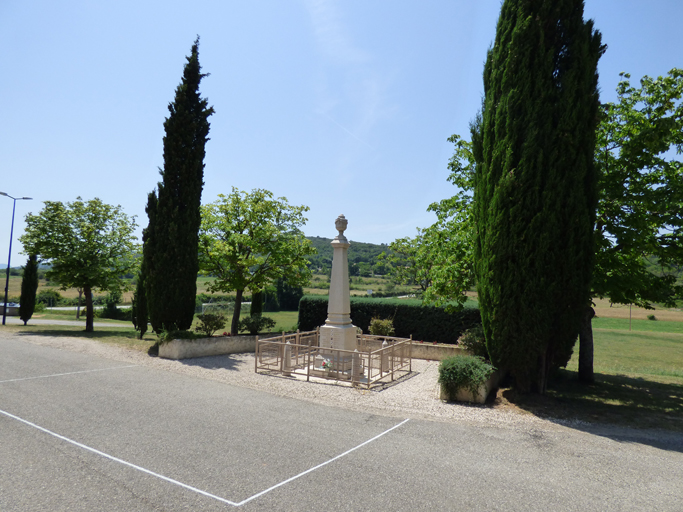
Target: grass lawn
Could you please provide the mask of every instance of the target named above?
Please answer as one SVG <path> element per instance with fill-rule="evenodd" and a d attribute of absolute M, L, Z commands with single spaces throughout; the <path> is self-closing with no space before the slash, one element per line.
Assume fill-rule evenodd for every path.
<path fill-rule="evenodd" d="M 578 383 L 578 342 L 573 356 L 566 369 L 562 369 L 550 385 L 546 396 L 518 395 L 510 389 L 501 389 L 497 402 L 504 406 L 508 403 L 537 415 L 594 422 L 612 423 L 642 428 L 661 428 L 683 432 L 683 323 L 642 320 L 632 320 L 632 331 L 628 331 L 628 319 L 619 319 L 598 318 L 593 321 L 594 333 L 594 367 L 596 382 L 592 385 L 582 385 Z"/>

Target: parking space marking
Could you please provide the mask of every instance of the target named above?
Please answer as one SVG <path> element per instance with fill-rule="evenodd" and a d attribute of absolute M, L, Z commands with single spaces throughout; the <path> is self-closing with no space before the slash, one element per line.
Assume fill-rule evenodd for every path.
<path fill-rule="evenodd" d="M 247 503 L 297 479 L 304 476 L 333 462 L 376 440 L 403 425 L 409 421 L 408 418 L 372 438 L 318 465 L 285 480 L 269 488 L 239 502 L 234 502 L 183 483 L 100 451 L 51 431 L 27 420 L 26 420 L 0 409 L 0 413 L 6 416 L 80 448 L 110 460 L 124 465 L 196 493 L 219 501 L 232 506 L 238 507 Z"/>
<path fill-rule="evenodd" d="M 113 461 L 117 462 L 142 472 L 179 486 L 205 496 L 222 502 L 230 505 L 237 506 L 236 503 L 218 496 L 209 493 L 188 485 L 165 476 L 146 469 L 131 463 L 105 453 L 56 433 L 0 409 L 0 414 L 2 414 L 57 438 L 64 441 Z"/>
<path fill-rule="evenodd" d="M 46 375 L 13 379 L 3 380 L 0 381 L 0 384 L 5 383 L 23 381 L 28 380 L 48 378 L 55 377 L 72 375 L 86 373 L 104 371 L 117 369 L 130 368 L 138 366 L 136 365 L 128 365 L 126 366 L 122 366 L 105 368 L 88 370 L 78 371 L 65 373 Z"/>
<path fill-rule="evenodd" d="M 405 419 L 405 420 L 372 438 L 364 442 L 329 460 L 298 474 L 250 497 L 236 504 L 236 506 L 240 506 L 249 502 L 277 488 L 293 481 L 324 466 L 341 458 L 366 445 L 378 439 L 409 421 L 409 419 Z"/>

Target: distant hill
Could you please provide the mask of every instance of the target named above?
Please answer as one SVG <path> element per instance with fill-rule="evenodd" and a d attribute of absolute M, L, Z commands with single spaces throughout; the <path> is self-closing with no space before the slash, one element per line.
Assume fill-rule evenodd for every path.
<path fill-rule="evenodd" d="M 350 266 L 362 264 L 372 267 L 376 264 L 378 255 L 389 250 L 387 244 L 375 244 L 350 241 L 350 247 L 348 253 L 348 258 Z M 313 272 L 321 268 L 324 273 L 331 269 L 333 254 L 331 243 L 333 239 L 322 237 L 307 237 L 319 253 L 309 257 Z"/>

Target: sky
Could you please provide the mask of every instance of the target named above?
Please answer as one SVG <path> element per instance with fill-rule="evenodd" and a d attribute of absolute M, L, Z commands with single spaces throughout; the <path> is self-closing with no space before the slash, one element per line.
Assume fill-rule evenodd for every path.
<path fill-rule="evenodd" d="M 345 235 L 358 242 L 385 243 L 414 234 L 436 220 L 426 209 L 430 203 L 452 196 L 456 190 L 446 180 L 453 148 L 446 138 L 457 133 L 469 139 L 468 125 L 479 109 L 483 92 L 482 71 L 487 49 L 493 43 L 500 0 L 369 1 L 365 0 L 282 0 L 226 1 L 118 0 L 114 2 L 63 0 L 0 0 L 0 191 L 15 197 L 32 197 L 33 201 L 17 201 L 11 260 L 13 268 L 26 262 L 20 241 L 26 213 L 38 213 L 46 200 L 67 202 L 97 197 L 136 218 L 138 237 L 147 223 L 144 204 L 160 178 L 158 168 L 163 164 L 163 125 L 195 36 L 200 35 L 199 57 L 203 72 L 211 74 L 202 81 L 201 93 L 215 109 L 206 150 L 203 203 L 215 201 L 219 193 L 264 188 L 296 205 L 308 205 L 305 235 L 334 237 L 334 218 L 343 213 L 350 222 Z M 659 76 L 683 64 L 683 3 L 679 0 L 586 0 L 585 18 L 592 18 L 608 49 L 599 64 L 601 101 L 614 101 L 620 71 L 630 72 L 634 84 L 644 75 Z M 0 196 L 0 262 L 7 262 L 13 200 Z"/>

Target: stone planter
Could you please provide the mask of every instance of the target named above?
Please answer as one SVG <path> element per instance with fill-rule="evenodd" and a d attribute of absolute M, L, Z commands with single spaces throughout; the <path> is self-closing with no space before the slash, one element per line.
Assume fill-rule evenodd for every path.
<path fill-rule="evenodd" d="M 238 335 L 236 336 L 223 336 L 190 340 L 173 340 L 160 345 L 158 355 L 162 358 L 177 360 L 182 359 L 238 353 L 254 352 L 256 344 L 256 335 Z M 257 335 L 262 338 L 274 336 L 280 333 L 269 334 L 265 333 Z"/>
<path fill-rule="evenodd" d="M 502 372 L 496 370 L 487 381 L 479 386 L 476 394 L 473 394 L 469 388 L 459 388 L 454 397 L 446 390 L 443 384 L 440 385 L 439 394 L 439 399 L 448 401 L 452 401 L 476 403 L 484 404 L 488 396 L 493 389 L 497 388 L 502 378 Z"/>

